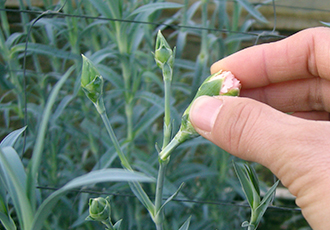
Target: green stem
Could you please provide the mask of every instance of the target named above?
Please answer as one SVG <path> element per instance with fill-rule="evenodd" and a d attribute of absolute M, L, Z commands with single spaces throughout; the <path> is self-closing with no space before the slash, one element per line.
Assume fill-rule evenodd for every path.
<path fill-rule="evenodd" d="M 121 161 L 122 166 L 127 169 L 131 171 L 132 171 L 132 169 L 129 163 L 122 150 L 121 149 L 120 145 L 113 130 L 107 115 L 105 111 L 101 108 L 99 108 L 96 106 L 98 111 L 103 111 L 100 115 L 106 127 L 108 133 L 113 143 L 119 157 Z M 102 107 L 102 105 L 99 105 L 99 107 Z M 103 106 L 105 105 L 102 102 Z"/>
<path fill-rule="evenodd" d="M 170 141 L 171 135 L 171 129 L 170 106 L 171 85 L 171 81 L 170 80 L 166 80 L 164 81 L 165 93 L 165 105 L 164 124 L 164 128 L 163 133 L 164 131 L 163 138 L 163 142 L 162 149 L 163 149 L 167 146 Z"/>
<path fill-rule="evenodd" d="M 113 143 L 119 157 L 121 161 L 122 166 L 128 170 L 133 172 L 133 170 L 123 152 L 118 141 L 110 123 L 104 107 L 103 99 L 100 99 L 97 104 L 94 104 L 102 119 L 105 125 L 109 135 Z M 137 196 L 142 203 L 147 209 L 152 217 L 153 219 L 154 217 L 154 206 L 145 192 L 142 187 L 140 183 L 136 182 L 131 182 L 130 185 L 132 190 L 134 189 L 135 193 L 139 194 Z"/>
<path fill-rule="evenodd" d="M 177 137 L 178 133 L 165 148 L 159 153 L 159 157 L 160 161 L 164 161 L 167 160 L 174 149 L 181 144 L 181 143 Z"/>
<path fill-rule="evenodd" d="M 162 205 L 163 195 L 163 190 L 165 178 L 166 169 L 168 164 L 169 160 L 164 161 L 160 160 L 160 164 L 158 174 L 156 190 L 155 205 L 155 222 L 157 230 L 162 230 L 163 228 L 163 223 L 162 225 L 163 219 L 163 213 L 160 209 Z"/>
<path fill-rule="evenodd" d="M 109 218 L 107 221 L 102 221 L 100 222 L 106 226 L 106 230 L 114 230 L 114 228 L 110 220 Z"/>
<path fill-rule="evenodd" d="M 164 94 L 165 99 L 164 106 L 165 111 L 164 116 L 164 128 L 163 145 L 162 149 L 166 148 L 170 141 L 171 135 L 171 122 L 170 104 L 171 92 L 171 84 L 173 72 L 172 68 L 168 65 L 166 65 L 162 68 L 162 72 L 164 81 Z M 169 160 L 169 158 L 165 160 L 159 160 L 159 168 L 156 188 L 155 207 L 155 222 L 157 230 L 163 230 L 163 212 L 161 209 L 163 197 L 163 190 L 165 178 L 166 170 Z"/>
<path fill-rule="evenodd" d="M 133 108 L 131 100 L 129 100 L 125 105 L 125 111 L 127 122 L 127 140 L 130 144 L 133 140 Z"/>
<path fill-rule="evenodd" d="M 126 138 L 127 136 L 127 142 L 131 144 L 129 144 L 129 149 L 131 150 L 133 146 L 134 133 L 133 132 L 133 100 L 134 96 L 132 92 L 131 79 L 131 73 L 132 75 L 131 68 L 135 68 L 131 66 L 130 67 L 129 61 L 126 57 L 122 56 L 121 60 L 121 64 L 122 74 L 124 79 L 125 93 L 125 111 L 127 122 L 127 133 Z M 130 153 L 131 152 L 127 153 L 130 154 Z"/>
<path fill-rule="evenodd" d="M 207 35 L 208 31 L 207 30 L 203 30 L 202 32 L 201 45 L 201 50 L 200 55 L 204 58 L 206 55 L 207 57 L 207 49 L 208 51 L 207 42 L 208 44 L 207 39 L 208 41 Z M 205 28 L 207 28 L 208 9 L 207 8 L 209 0 L 205 0 L 203 1 L 202 2 L 202 26 Z"/>

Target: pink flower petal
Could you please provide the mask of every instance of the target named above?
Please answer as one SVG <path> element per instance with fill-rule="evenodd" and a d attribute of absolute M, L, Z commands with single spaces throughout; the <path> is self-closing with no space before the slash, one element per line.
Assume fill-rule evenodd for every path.
<path fill-rule="evenodd" d="M 223 79 L 224 77 L 224 80 L 222 84 L 222 87 L 220 91 L 220 95 L 227 93 L 232 90 L 239 90 L 241 86 L 240 81 L 237 79 L 235 77 L 230 71 L 224 71 L 220 74 Z"/>

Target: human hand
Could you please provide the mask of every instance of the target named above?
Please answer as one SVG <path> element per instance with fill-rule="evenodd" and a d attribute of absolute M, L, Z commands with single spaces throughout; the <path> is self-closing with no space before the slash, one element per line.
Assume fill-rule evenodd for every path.
<path fill-rule="evenodd" d="M 203 136 L 230 153 L 243 159 L 260 163 L 270 169 L 292 193 L 297 197 L 296 202 L 311 227 L 316 230 L 330 229 L 330 134 L 329 114 L 330 110 L 330 28 L 315 28 L 302 31 L 281 41 L 252 47 L 241 51 L 219 61 L 211 66 L 211 74 L 221 69 L 231 71 L 242 83 L 241 97 L 201 97 L 195 100 L 190 112 L 190 119 L 196 130 Z M 291 116 L 284 112 L 294 112 Z"/>

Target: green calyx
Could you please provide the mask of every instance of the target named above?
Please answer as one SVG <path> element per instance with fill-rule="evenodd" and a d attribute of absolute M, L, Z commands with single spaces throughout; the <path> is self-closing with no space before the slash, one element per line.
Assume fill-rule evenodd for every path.
<path fill-rule="evenodd" d="M 81 86 L 87 97 L 96 105 L 102 96 L 103 92 L 103 87 L 104 81 L 102 77 L 92 62 L 87 58 L 83 55 L 82 56 L 83 62 L 82 69 L 81 82 Z"/>
<path fill-rule="evenodd" d="M 160 30 L 157 35 L 156 44 L 155 49 L 154 56 L 157 66 L 163 70 L 165 78 L 167 75 L 170 79 L 171 77 L 174 64 L 175 54 L 176 48 L 174 47 L 173 51 L 162 34 Z"/>
<path fill-rule="evenodd" d="M 179 130 L 184 130 L 191 133 L 191 138 L 188 139 L 190 139 L 196 137 L 197 133 L 190 122 L 189 115 L 191 106 L 196 99 L 201 96 L 217 96 L 221 94 L 220 93 L 226 79 L 222 74 L 223 72 L 221 69 L 220 71 L 211 75 L 208 78 L 207 77 L 199 88 L 194 98 L 188 107 L 185 111 L 183 115 L 181 125 L 181 129 Z M 223 93 L 220 95 L 226 96 L 238 96 L 240 91 L 240 89 L 238 88 L 234 88 L 225 93 Z"/>
<path fill-rule="evenodd" d="M 199 88 L 194 98 L 187 108 L 184 112 L 181 121 L 181 125 L 179 130 L 175 136 L 166 148 L 160 152 L 159 156 L 162 161 L 167 160 L 173 150 L 178 146 L 184 142 L 199 136 L 199 134 L 194 128 L 190 121 L 189 115 L 191 107 L 194 101 L 199 97 L 204 95 L 209 96 L 216 96 L 220 95 L 221 89 L 225 84 L 226 78 L 226 72 L 220 71 L 214 74 L 205 79 L 205 80 Z M 221 95 L 230 96 L 238 96 L 240 91 L 239 87 L 234 87 L 229 90 L 225 93 L 221 93 Z M 234 76 L 230 73 L 230 77 L 234 78 Z"/>
<path fill-rule="evenodd" d="M 220 91 L 222 87 L 223 81 L 224 83 L 224 78 L 220 78 L 218 77 L 221 73 L 223 71 L 219 71 L 205 79 L 201 86 L 199 88 L 194 98 L 183 114 L 182 118 L 181 123 L 180 131 L 186 133 L 184 142 L 185 141 L 196 137 L 199 136 L 199 135 L 192 125 L 189 118 L 190 109 L 195 99 L 196 99 L 201 96 L 205 95 L 206 96 L 216 96 L 220 95 Z M 239 94 L 239 90 L 234 91 L 236 92 L 230 91 L 231 96 L 236 96 Z"/>
<path fill-rule="evenodd" d="M 97 198 L 91 198 L 89 201 L 89 216 L 86 218 L 89 220 L 99 221 L 103 221 L 110 220 L 111 208 L 108 198 L 109 197 L 105 198 L 99 197 Z"/>
<path fill-rule="evenodd" d="M 220 71 L 216 73 L 211 75 L 207 78 L 204 81 L 197 91 L 195 96 L 192 101 L 184 112 L 183 117 L 188 114 L 189 117 L 189 115 L 190 109 L 194 101 L 199 97 L 204 95 L 207 96 L 216 96 L 220 94 L 221 87 L 224 80 L 223 78 L 217 78 L 221 73 L 223 71 Z"/>

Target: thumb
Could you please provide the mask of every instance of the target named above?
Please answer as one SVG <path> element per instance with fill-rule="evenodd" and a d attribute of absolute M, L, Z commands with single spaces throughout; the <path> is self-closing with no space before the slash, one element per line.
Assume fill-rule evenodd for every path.
<path fill-rule="evenodd" d="M 320 170 L 324 166 L 323 170 L 330 171 L 329 167 L 325 165 L 326 161 L 330 166 L 330 154 L 328 150 L 330 146 L 328 139 L 330 135 L 330 127 L 329 122 L 321 121 L 313 121 L 295 117 L 281 112 L 263 103 L 247 98 L 222 96 L 218 97 L 211 97 L 203 96 L 195 100 L 190 111 L 190 120 L 194 127 L 200 134 L 228 152 L 236 156 L 245 160 L 257 162 L 269 168 L 275 174 L 288 186 L 296 177 Z M 294 195 L 298 191 L 292 191 Z"/>
<path fill-rule="evenodd" d="M 200 134 L 225 150 L 238 157 L 246 160 L 258 162 L 267 165 L 274 162 L 274 155 L 280 151 L 283 152 L 292 141 L 291 130 L 297 127 L 297 122 L 289 116 L 272 108 L 267 105 L 251 99 L 234 97 L 208 97 L 204 96 L 199 98 L 194 102 L 190 112 L 190 119 L 194 127 Z"/>
<path fill-rule="evenodd" d="M 314 121 L 298 118 L 278 111 L 263 103 L 247 98 L 219 96 L 221 97 L 208 97 L 204 96 L 196 99 L 191 108 L 189 116 L 192 124 L 200 134 L 231 154 L 243 159 L 260 163 L 269 168 L 297 198 L 296 202 L 301 207 L 306 218 L 315 229 L 324 229 L 315 226 L 330 226 L 327 215 L 330 215 L 330 209 L 324 205 L 325 196 L 330 203 L 330 197 L 327 195 L 330 184 L 330 171 L 329 167 L 330 163 L 330 155 L 329 151 L 330 145 L 328 139 L 330 135 L 330 126 L 328 122 L 322 121 Z M 321 208 L 325 208 L 326 212 L 320 214 L 319 210 L 324 210 Z"/>

